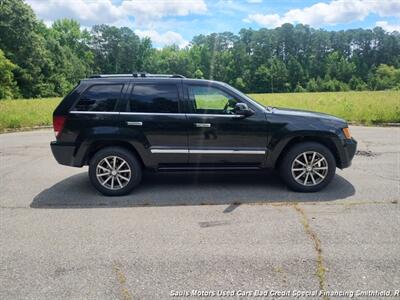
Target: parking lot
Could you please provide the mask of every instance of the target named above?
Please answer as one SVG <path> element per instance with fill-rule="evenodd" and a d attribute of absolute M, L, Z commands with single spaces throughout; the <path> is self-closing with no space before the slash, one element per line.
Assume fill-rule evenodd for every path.
<path fill-rule="evenodd" d="M 396 297 L 396 290 L 400 290 L 400 154 L 400 128 L 353 126 L 351 131 L 360 144 L 351 168 L 339 170 L 331 185 L 320 193 L 306 194 L 290 192 L 280 181 L 275 172 L 206 173 L 198 175 L 187 173 L 146 173 L 142 183 L 131 195 L 117 198 L 107 198 L 97 193 L 91 186 L 85 168 L 79 169 L 57 165 L 48 146 L 54 134 L 49 130 L 4 134 L 0 134 L 0 182 L 2 189 L 0 196 L 0 299 L 167 299 L 178 295 L 196 298 L 203 293 L 203 298 L 218 292 L 213 298 L 248 298 L 253 291 L 269 291 L 268 298 L 291 298 L 293 291 L 305 292 L 318 291 L 326 292 L 325 299 L 336 297 L 328 293 L 335 291 L 390 291 L 392 297 Z M 381 294 L 370 299 L 386 298 Z"/>

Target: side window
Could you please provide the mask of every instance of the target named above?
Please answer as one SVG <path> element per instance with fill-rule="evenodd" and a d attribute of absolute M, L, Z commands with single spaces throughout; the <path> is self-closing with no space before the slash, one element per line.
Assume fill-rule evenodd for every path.
<path fill-rule="evenodd" d="M 128 111 L 133 112 L 167 113 L 179 113 L 179 99 L 177 86 L 174 84 L 135 84 L 128 103 Z"/>
<path fill-rule="evenodd" d="M 80 98 L 78 102 L 75 106 L 73 110 L 80 111 L 114 111 L 115 106 L 120 96 L 123 85 L 121 84 L 107 85 L 96 85 L 92 86 L 83 93 Z"/>
<path fill-rule="evenodd" d="M 189 85 L 189 95 L 194 107 L 194 112 L 200 114 L 234 114 L 233 110 L 235 106 L 239 101 L 223 91 L 217 88 L 208 86 L 203 86 Z"/>

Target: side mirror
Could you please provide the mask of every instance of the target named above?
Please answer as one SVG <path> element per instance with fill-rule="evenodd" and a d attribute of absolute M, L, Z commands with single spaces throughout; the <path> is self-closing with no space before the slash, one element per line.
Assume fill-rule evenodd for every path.
<path fill-rule="evenodd" d="M 237 103 L 234 108 L 234 113 L 241 116 L 246 117 L 253 115 L 254 113 L 248 106 L 247 104 L 243 103 Z"/>

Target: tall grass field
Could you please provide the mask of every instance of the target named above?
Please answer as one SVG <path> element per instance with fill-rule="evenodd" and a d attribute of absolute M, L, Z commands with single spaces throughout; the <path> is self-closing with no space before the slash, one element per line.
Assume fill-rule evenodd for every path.
<path fill-rule="evenodd" d="M 400 91 L 366 91 L 360 92 L 353 91 L 349 92 L 335 92 L 313 93 L 267 94 L 250 94 L 250 97 L 263 104 L 278 107 L 285 107 L 316 111 L 331 114 L 355 123 L 370 125 L 385 123 L 400 123 Z"/>
<path fill-rule="evenodd" d="M 52 115 L 54 110 L 62 98 L 42 98 L 40 99 L 27 99 L 5 100 L 0 100 L 0 131 L 14 130 L 18 130 L 18 129 L 52 124 Z"/>
<path fill-rule="evenodd" d="M 343 92 L 309 93 L 271 94 L 250 94 L 251 97 L 264 105 L 301 109 L 323 112 L 334 115 L 355 123 L 371 125 L 385 123 L 400 123 L 400 91 L 380 91 L 374 92 L 368 91 L 366 92 Z M 56 106 L 60 102 L 61 98 L 44 98 L 42 99 L 32 99 L 0 100 L 0 132 L 23 129 L 38 126 L 52 124 L 52 114 Z"/>

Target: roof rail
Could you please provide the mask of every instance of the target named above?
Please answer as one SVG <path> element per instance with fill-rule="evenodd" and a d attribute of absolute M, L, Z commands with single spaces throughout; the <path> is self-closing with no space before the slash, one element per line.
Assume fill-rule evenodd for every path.
<path fill-rule="evenodd" d="M 139 73 L 133 73 L 131 74 L 100 74 L 92 75 L 88 78 L 105 78 L 124 77 L 132 77 L 139 78 L 137 77 L 146 78 L 185 78 L 185 76 L 178 74 L 159 74 Z"/>
<path fill-rule="evenodd" d="M 102 78 L 123 77 L 128 77 L 133 75 L 131 74 L 97 74 L 89 76 L 89 78 Z"/>

